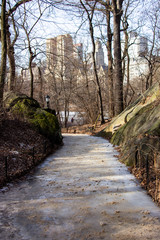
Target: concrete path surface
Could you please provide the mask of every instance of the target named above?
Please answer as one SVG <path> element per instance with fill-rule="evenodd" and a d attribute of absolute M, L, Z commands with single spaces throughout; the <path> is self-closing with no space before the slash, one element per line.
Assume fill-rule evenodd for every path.
<path fill-rule="evenodd" d="M 129 172 L 126 167 L 119 162 L 116 157 L 117 153 L 109 142 L 103 139 L 86 135 L 66 135 L 64 137 L 64 146 L 55 153 L 46 159 L 37 169 L 34 174 L 30 174 L 27 179 L 19 183 L 12 184 L 0 190 L 0 240 L 93 240 L 98 240 L 102 239 L 107 240 L 160 240 L 160 209 L 154 204 L 149 196 L 142 190 L 134 177 Z"/>

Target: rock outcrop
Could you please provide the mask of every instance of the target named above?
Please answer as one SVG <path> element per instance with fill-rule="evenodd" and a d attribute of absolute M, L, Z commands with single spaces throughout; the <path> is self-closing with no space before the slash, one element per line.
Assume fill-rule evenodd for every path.
<path fill-rule="evenodd" d="M 115 145 L 120 145 L 124 151 L 129 147 L 130 149 L 134 147 L 135 148 L 144 141 L 144 140 L 152 145 L 157 146 L 156 148 L 159 149 L 158 143 L 158 139 L 160 136 L 160 94 L 159 85 L 158 83 L 148 90 L 141 96 L 132 104 L 126 108 L 123 112 L 114 118 L 110 123 L 101 133 L 104 136 L 111 136 L 111 142 Z M 135 163 L 127 158 L 125 163 L 132 165 Z"/>
<path fill-rule="evenodd" d="M 4 102 L 5 106 L 7 109 L 9 113 L 13 118 L 18 119 L 24 121 L 28 123 L 40 133 L 49 139 L 52 143 L 59 144 L 62 142 L 61 130 L 59 124 L 57 117 L 54 115 L 50 109 L 42 109 L 37 101 L 23 94 L 19 94 L 11 93 L 6 98 Z"/>
<path fill-rule="evenodd" d="M 125 109 L 122 113 L 112 120 L 108 126 L 101 133 L 101 135 L 106 136 L 111 136 L 111 142 L 115 145 L 119 145 L 121 150 L 121 154 L 120 161 L 133 168 L 144 170 L 141 173 L 141 180 L 147 189 L 150 184 L 156 191 L 150 193 L 154 199 L 160 202 L 160 91 L 158 83 L 149 89 L 132 104 Z"/>

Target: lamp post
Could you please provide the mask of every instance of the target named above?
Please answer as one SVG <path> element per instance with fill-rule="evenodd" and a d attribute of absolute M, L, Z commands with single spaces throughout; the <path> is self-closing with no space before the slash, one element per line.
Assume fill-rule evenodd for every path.
<path fill-rule="evenodd" d="M 50 96 L 48 95 L 44 98 L 46 99 L 47 107 L 48 108 L 49 108 Z"/>

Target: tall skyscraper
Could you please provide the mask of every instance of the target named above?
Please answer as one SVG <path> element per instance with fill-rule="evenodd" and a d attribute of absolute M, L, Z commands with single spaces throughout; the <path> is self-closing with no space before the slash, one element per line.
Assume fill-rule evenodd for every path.
<path fill-rule="evenodd" d="M 75 59 L 78 60 L 79 63 L 82 63 L 83 59 L 83 44 L 81 43 L 77 43 L 79 44 L 75 44 L 74 47 L 74 53 L 73 54 Z"/>
<path fill-rule="evenodd" d="M 54 38 L 50 38 L 46 40 L 46 48 L 47 64 L 47 69 L 51 70 L 52 69 L 55 67 L 56 63 L 57 47 L 57 39 L 56 37 Z"/>
<path fill-rule="evenodd" d="M 47 63 L 47 67 L 48 71 L 50 71 L 54 72 L 58 75 L 59 75 L 66 77 L 69 73 L 71 65 L 72 66 L 71 62 L 73 61 L 73 44 L 72 37 L 68 34 L 64 35 L 60 35 L 54 38 L 47 39 L 46 42 L 46 47 Z"/>
<path fill-rule="evenodd" d="M 148 74 L 149 69 L 148 68 L 148 63 L 145 57 L 147 55 L 148 51 L 148 39 L 143 36 L 138 35 L 136 32 L 131 32 L 129 35 L 129 45 L 128 51 L 130 59 L 129 65 L 130 64 L 129 76 L 131 81 L 133 80 L 133 81 L 137 78 L 143 77 Z M 127 79 L 124 79 L 124 83 L 126 80 Z"/>
<path fill-rule="evenodd" d="M 104 54 L 101 42 L 98 40 L 97 39 L 95 46 L 95 52 L 96 62 L 97 68 L 101 68 L 100 67 L 105 65 L 104 62 Z"/>
<path fill-rule="evenodd" d="M 130 58 L 132 58 L 137 59 L 138 57 L 145 56 L 147 54 L 148 50 L 148 42 L 147 38 L 144 37 L 139 35 L 135 32 L 131 32 L 129 35 L 129 42 L 130 46 L 128 52 L 129 50 L 129 54 Z"/>

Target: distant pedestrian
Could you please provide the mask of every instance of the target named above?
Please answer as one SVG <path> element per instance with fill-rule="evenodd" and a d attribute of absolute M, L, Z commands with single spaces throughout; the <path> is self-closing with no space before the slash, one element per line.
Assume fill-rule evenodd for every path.
<path fill-rule="evenodd" d="M 71 119 L 71 123 L 75 122 L 74 121 L 73 116 Z"/>

